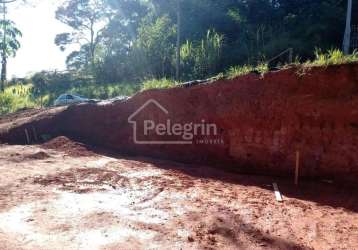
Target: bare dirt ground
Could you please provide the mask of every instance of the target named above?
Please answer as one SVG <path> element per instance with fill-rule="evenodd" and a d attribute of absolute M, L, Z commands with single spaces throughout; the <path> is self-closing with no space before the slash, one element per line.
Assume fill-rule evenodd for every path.
<path fill-rule="evenodd" d="M 138 158 L 129 158 L 90 152 L 85 146 L 69 141 L 65 138 L 59 138 L 41 146 L 18 146 L 0 145 L 0 249 L 261 249 L 358 249 L 358 191 L 353 188 L 345 188 L 325 182 L 302 182 L 299 188 L 294 187 L 291 180 L 277 179 L 270 177 L 248 176 L 229 173 L 203 166 L 191 166 L 169 162 Z M 272 182 L 277 182 L 284 197 L 283 203 L 277 203 L 272 188 Z"/>

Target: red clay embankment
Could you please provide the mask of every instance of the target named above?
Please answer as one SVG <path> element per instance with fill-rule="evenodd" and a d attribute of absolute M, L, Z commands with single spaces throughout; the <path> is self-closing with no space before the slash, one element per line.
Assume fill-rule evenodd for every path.
<path fill-rule="evenodd" d="M 312 177 L 326 177 L 344 180 L 358 180 L 358 64 L 313 68 L 304 70 L 295 68 L 269 73 L 262 76 L 252 74 L 231 80 L 222 80 L 206 85 L 200 85 L 187 88 L 176 88 L 165 90 L 153 90 L 140 93 L 125 102 L 117 102 L 104 105 L 77 105 L 64 110 L 60 109 L 56 113 L 38 115 L 15 125 L 0 126 L 0 140 L 10 142 L 25 142 L 24 129 L 34 126 L 39 134 L 44 133 L 72 136 L 92 144 L 113 149 L 119 152 L 174 160 L 184 162 L 210 164 L 222 168 L 231 168 L 239 171 L 269 175 L 293 175 L 296 149 L 301 152 L 301 175 Z M 215 124 L 218 134 L 206 136 L 199 135 L 192 138 L 192 144 L 181 145 L 165 144 L 134 144 L 135 133 L 138 141 L 174 141 L 182 138 L 173 135 L 173 131 L 161 130 L 164 135 L 160 135 L 151 130 L 146 137 L 143 132 L 144 121 L 152 121 L 168 125 L 168 119 L 171 124 Z M 131 120 L 137 125 L 134 133 L 133 123 L 128 123 L 128 118 L 146 103 L 148 104 Z M 153 99 L 165 109 L 167 113 L 154 102 L 147 102 Z"/>

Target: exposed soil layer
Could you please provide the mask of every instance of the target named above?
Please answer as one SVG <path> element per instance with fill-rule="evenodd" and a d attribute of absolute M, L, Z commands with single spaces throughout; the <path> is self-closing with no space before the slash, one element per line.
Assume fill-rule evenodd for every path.
<path fill-rule="evenodd" d="M 300 151 L 300 176 L 326 178 L 357 183 L 358 173 L 358 64 L 336 66 L 308 68 L 294 68 L 268 73 L 263 76 L 253 74 L 244 76 L 231 80 L 221 80 L 213 83 L 186 88 L 176 88 L 165 90 L 154 90 L 142 92 L 124 102 L 117 102 L 82 105 L 41 111 L 8 120 L 5 124 L 0 124 L 0 141 L 17 144 L 26 143 L 25 128 L 32 142 L 36 138 L 35 134 L 49 134 L 53 137 L 61 135 L 75 138 L 92 145 L 101 146 L 121 153 L 165 159 L 188 163 L 209 164 L 221 169 L 232 169 L 245 173 L 254 173 L 268 175 L 293 176 L 296 151 Z M 201 129 L 191 138 L 191 133 L 176 135 L 172 124 L 210 124 L 216 125 L 216 133 L 211 130 L 203 135 Z M 166 127 L 158 131 L 144 129 L 146 120 L 152 122 L 156 125 L 162 124 Z M 154 144 L 150 142 L 177 142 L 178 140 L 187 144 Z"/>
<path fill-rule="evenodd" d="M 298 188 L 286 179 L 232 174 L 206 166 L 187 165 L 143 158 L 127 158 L 94 154 L 89 157 L 72 157 L 68 152 L 56 151 L 37 146 L 18 146 L 0 145 L 0 249 L 37 249 L 219 249 L 358 249 L 358 190 L 321 182 L 302 182 Z M 277 202 L 272 187 L 272 182 L 277 182 L 285 200 L 281 203 Z M 29 158 L 28 155 L 46 155 L 46 157 Z"/>
<path fill-rule="evenodd" d="M 41 147 L 45 149 L 53 149 L 59 151 L 61 151 L 71 156 L 76 157 L 80 157 L 91 156 L 95 153 L 89 151 L 89 147 L 81 143 L 73 141 L 68 138 L 64 136 L 60 136 L 42 144 Z"/>

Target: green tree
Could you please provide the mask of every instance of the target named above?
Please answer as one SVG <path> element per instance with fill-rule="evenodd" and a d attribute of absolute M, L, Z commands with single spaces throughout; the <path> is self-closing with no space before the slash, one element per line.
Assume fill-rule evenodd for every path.
<path fill-rule="evenodd" d="M 284 50 L 291 48 L 304 60 L 314 58 L 314 47 L 325 49 L 341 47 L 347 0 L 219 0 L 145 0 L 103 0 L 104 8 L 108 9 L 111 17 L 101 32 L 94 52 L 96 59 L 96 77 L 98 82 L 139 81 L 150 77 L 163 78 L 174 78 L 179 70 L 176 66 L 180 63 L 182 79 L 198 77 L 202 78 L 227 69 L 235 65 L 251 64 L 255 65 L 274 57 Z M 68 59 L 68 68 L 80 71 L 87 67 L 85 62 L 91 59 L 91 48 L 90 43 L 84 43 L 80 50 L 71 54 Z M 73 37 L 71 34 L 63 34 L 60 40 L 67 44 L 71 42 Z M 279 57 L 273 64 L 286 62 L 287 58 Z M 357 17 L 353 15 L 351 23 L 357 23 Z M 356 12 L 357 5 L 353 5 L 352 13 Z M 81 0 L 67 0 L 71 2 L 77 2 Z M 80 20 L 85 18 L 76 14 Z M 180 27 L 177 25 L 180 16 Z M 178 54 L 179 45 L 181 60 Z"/>
<path fill-rule="evenodd" d="M 188 78 L 194 77 L 197 78 L 203 78 L 207 76 L 212 75 L 216 73 L 221 60 L 224 37 L 213 30 L 208 30 L 205 38 L 200 41 L 194 44 L 188 40 L 181 48 L 182 66 L 186 73 Z"/>
<path fill-rule="evenodd" d="M 101 33 L 103 30 L 103 24 L 110 15 L 110 12 L 102 0 L 68 0 L 56 10 L 56 18 L 63 23 L 69 26 L 73 29 L 73 33 L 62 33 L 57 35 L 55 39 L 55 44 L 61 48 L 61 50 L 65 50 L 66 46 L 70 44 L 76 44 L 85 45 L 89 48 L 85 50 L 88 54 L 88 61 L 91 66 L 91 70 L 94 71 L 95 65 L 95 52 L 101 38 Z M 84 50 L 78 52 L 78 54 L 82 54 Z"/>
<path fill-rule="evenodd" d="M 160 78 L 164 77 L 171 72 L 172 68 L 173 70 L 172 60 L 174 53 L 174 45 L 176 32 L 175 27 L 171 21 L 168 16 L 162 16 L 153 20 L 153 21 L 149 18 L 143 22 L 139 28 L 138 33 L 138 38 L 135 45 L 137 49 L 143 52 L 144 59 L 147 63 L 147 67 L 151 69 L 151 73 L 156 77 Z"/>
<path fill-rule="evenodd" d="M 101 47 L 100 53 L 96 54 L 103 56 L 98 60 L 97 69 L 97 80 L 106 83 L 111 82 L 128 81 L 139 80 L 144 71 L 145 65 L 142 51 L 136 48 L 135 43 L 138 36 L 138 30 L 143 18 L 148 14 L 148 7 L 142 0 L 123 0 L 119 1 L 115 0 L 107 0 L 106 2 L 111 9 L 112 17 L 110 21 L 103 31 L 100 47 Z"/>
<path fill-rule="evenodd" d="M 22 35 L 21 31 L 17 28 L 16 27 L 14 22 L 10 20 L 1 20 L 0 22 L 0 26 L 4 28 L 0 31 L 0 37 L 2 38 L 0 41 L 1 55 L 2 59 L 1 80 L 1 90 L 3 91 L 5 86 L 5 82 L 7 78 L 7 58 L 16 56 L 16 52 L 20 47 L 20 43 L 17 39 L 22 36 Z"/>

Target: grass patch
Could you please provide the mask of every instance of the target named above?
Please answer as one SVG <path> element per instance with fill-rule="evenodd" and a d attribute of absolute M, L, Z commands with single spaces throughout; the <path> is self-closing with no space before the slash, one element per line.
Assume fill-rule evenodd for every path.
<path fill-rule="evenodd" d="M 257 65 L 255 69 L 257 71 L 262 74 L 264 74 L 268 72 L 269 72 L 269 68 L 267 63 L 262 63 L 258 65 Z"/>
<path fill-rule="evenodd" d="M 309 60 L 303 63 L 300 63 L 298 57 L 292 64 L 288 65 L 283 65 L 279 67 L 284 69 L 290 66 L 294 65 L 298 67 L 303 66 L 302 70 L 303 69 L 315 66 L 324 66 L 344 64 L 354 63 L 358 62 L 358 51 L 354 51 L 352 54 L 346 55 L 339 49 L 331 49 L 326 52 L 322 52 L 320 49 L 316 49 L 315 54 L 315 60 Z M 251 65 L 235 66 L 232 67 L 224 74 L 227 79 L 233 79 L 239 76 L 245 75 L 250 73 L 254 71 L 263 74 L 268 72 L 269 70 L 268 64 L 262 63 L 255 67 Z"/>
<path fill-rule="evenodd" d="M 67 84 L 67 79 L 55 82 L 51 82 L 47 84 L 45 89 L 40 93 L 36 90 L 32 84 L 17 84 L 7 87 L 3 93 L 0 93 L 0 114 L 3 114 L 17 111 L 21 109 L 40 107 L 42 103 L 45 106 L 51 106 L 56 98 L 61 94 L 68 93 L 81 95 L 89 98 L 100 99 L 106 99 L 118 96 L 131 96 L 140 90 L 157 89 L 163 89 L 175 87 L 177 84 L 174 80 L 166 78 L 161 79 L 153 79 L 145 81 L 142 83 L 122 83 L 98 84 L 91 82 L 85 82 L 77 84 Z M 310 67 L 317 66 L 323 66 L 343 64 L 354 63 L 358 62 L 358 51 L 354 51 L 351 55 L 346 55 L 341 51 L 337 49 L 331 49 L 324 53 L 320 50 L 316 48 L 314 60 L 301 63 L 297 59 L 294 64 L 300 70 L 304 71 Z M 269 67 L 266 63 L 262 63 L 256 66 L 248 65 L 230 67 L 227 71 L 216 76 L 215 79 L 231 79 L 254 72 L 263 74 L 269 71 Z M 282 68 L 289 66 L 290 65 L 283 65 Z"/>
<path fill-rule="evenodd" d="M 64 90 L 61 92 L 66 93 L 77 94 L 88 98 L 101 99 L 106 99 L 115 97 L 120 96 L 131 96 L 133 95 L 140 90 L 140 85 L 138 84 L 126 83 L 115 83 L 111 84 L 95 84 L 85 85 L 73 87 L 67 90 Z"/>
<path fill-rule="evenodd" d="M 234 66 L 230 67 L 226 74 L 225 74 L 228 79 L 233 79 L 239 76 L 248 74 L 255 69 L 254 68 L 254 67 L 250 65 L 244 65 L 242 66 Z"/>
<path fill-rule="evenodd" d="M 20 84 L 10 86 L 6 88 L 4 92 L 0 93 L 0 114 L 12 113 L 25 108 L 34 108 L 44 106 L 52 106 L 53 102 L 60 95 L 66 93 L 76 94 L 95 99 L 106 99 L 118 96 L 131 96 L 140 90 L 140 84 L 125 83 L 99 84 L 92 83 L 85 85 L 78 85 L 69 89 L 65 88 L 60 88 L 48 89 L 40 95 L 41 94 L 34 94 L 34 89 L 32 84 L 28 84 L 24 85 Z"/>
<path fill-rule="evenodd" d="M 26 108 L 34 108 L 38 106 L 36 102 L 32 99 L 31 93 L 32 89 L 32 85 L 30 84 L 26 85 L 22 85 L 18 84 L 20 85 L 14 85 L 6 88 L 4 92 L 0 93 L 0 114 L 4 114 L 18 111 L 18 110 Z"/>
<path fill-rule="evenodd" d="M 245 75 L 255 71 L 262 74 L 267 73 L 269 70 L 268 66 L 266 63 L 262 63 L 256 66 L 257 67 L 250 65 L 236 66 L 230 67 L 228 71 L 225 74 L 226 78 L 231 79 L 233 79 L 239 76 Z"/>
<path fill-rule="evenodd" d="M 162 79 L 156 79 L 148 80 L 144 82 L 143 82 L 142 86 L 142 90 L 155 89 L 163 89 L 175 87 L 176 85 L 175 81 L 170 79 L 164 78 Z"/>
<path fill-rule="evenodd" d="M 316 49 L 315 54 L 315 60 L 311 61 L 308 61 L 303 64 L 305 66 L 325 66 L 343 64 L 347 64 L 351 63 L 358 62 L 358 51 L 354 51 L 352 54 L 346 55 L 340 50 L 336 49 L 333 49 L 329 50 L 325 53 L 320 50 L 321 49 Z"/>

